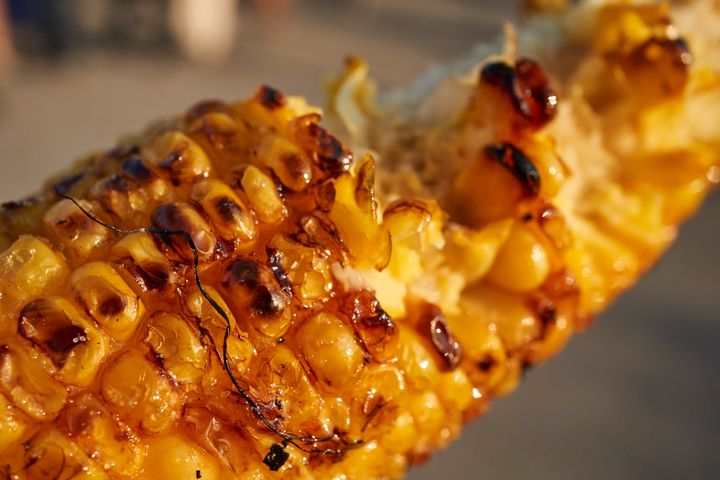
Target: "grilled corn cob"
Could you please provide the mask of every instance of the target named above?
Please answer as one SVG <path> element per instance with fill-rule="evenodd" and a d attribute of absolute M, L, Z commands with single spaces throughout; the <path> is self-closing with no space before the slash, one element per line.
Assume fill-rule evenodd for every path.
<path fill-rule="evenodd" d="M 4 204 L 0 226 L 0 479 L 126 479 L 394 478 L 457 436 L 463 423 L 485 411 L 491 398 L 512 391 L 525 368 L 549 357 L 646 269 L 672 239 L 677 224 L 694 210 L 719 175 L 715 116 L 720 109 L 719 57 L 708 49 L 717 33 L 689 29 L 700 17 L 718 18 L 717 6 L 702 1 L 677 9 L 677 27 L 664 6 L 591 3 L 557 14 L 540 13 L 502 56 L 479 53 L 446 78 L 427 80 L 414 91 L 377 104 L 364 62 L 353 59 L 331 89 L 328 119 L 354 149 L 355 155 L 321 125 L 319 110 L 266 86 L 245 102 L 201 102 L 182 116 L 156 124 L 110 151 L 90 156 L 31 199 Z M 548 31 L 557 36 L 540 43 L 535 38 Z"/>

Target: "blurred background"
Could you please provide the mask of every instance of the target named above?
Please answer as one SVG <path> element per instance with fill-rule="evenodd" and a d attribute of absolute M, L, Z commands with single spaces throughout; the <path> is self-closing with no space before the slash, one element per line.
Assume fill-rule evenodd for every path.
<path fill-rule="evenodd" d="M 262 82 L 322 104 L 324 79 L 340 68 L 345 54 L 364 56 L 382 87 L 402 86 L 433 63 L 449 62 L 475 44 L 498 35 L 503 20 L 515 18 L 516 1 L 435 0 L 0 0 L 0 202 L 23 196 L 82 153 L 110 146 L 123 133 L 136 131 L 161 114 L 178 112 L 201 98 L 245 98 Z M 490 413 L 466 429 L 460 441 L 411 472 L 409 479 L 707 479 L 720 477 L 720 195 L 711 196 L 702 211 L 682 229 L 680 239 L 651 274 L 601 317 L 590 331 L 576 337 L 561 356 L 529 374 L 517 393 L 496 402 Z"/>

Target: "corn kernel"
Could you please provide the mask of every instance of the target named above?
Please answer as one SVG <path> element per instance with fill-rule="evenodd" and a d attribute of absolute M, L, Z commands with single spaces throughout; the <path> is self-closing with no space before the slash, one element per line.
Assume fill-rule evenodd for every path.
<path fill-rule="evenodd" d="M 192 196 L 202 206 L 204 211 L 209 215 L 213 225 L 224 239 L 241 242 L 247 242 L 254 238 L 256 229 L 254 218 L 249 210 L 228 185 L 218 180 L 207 180 L 194 186 Z"/>
<path fill-rule="evenodd" d="M 16 345 L 1 345 L 0 350 L 0 387 L 11 401 L 23 412 L 34 419 L 40 421 L 50 421 L 56 418 L 66 401 L 67 393 L 65 389 L 46 373 L 42 366 L 42 362 L 39 362 L 21 347 Z"/>
<path fill-rule="evenodd" d="M 93 381 L 96 373 L 104 361 L 108 348 L 107 339 L 94 325 L 83 316 L 74 304 L 60 297 L 42 297 L 27 304 L 20 310 L 18 329 L 19 333 L 39 348 L 52 362 L 57 369 L 57 376 L 64 381 L 75 385 L 84 386 Z"/>
<path fill-rule="evenodd" d="M 328 388 L 335 390 L 342 390 L 348 382 L 352 380 L 363 363 L 363 354 L 350 328 L 334 315 L 322 313 L 304 322 L 298 333 L 298 343 L 314 374 L 320 378 Z"/>
<path fill-rule="evenodd" d="M 110 233 L 108 229 L 94 221 L 69 200 L 63 199 L 48 210 L 43 217 L 46 227 L 68 252 L 78 259 L 87 259 L 94 251 L 108 240 Z M 95 208 L 90 202 L 80 200 L 80 204 L 86 210 L 92 213 Z"/>
<path fill-rule="evenodd" d="M 294 191 L 303 191 L 308 185 L 312 177 L 312 170 L 310 162 L 303 150 L 293 142 L 287 138 L 277 135 L 268 135 L 263 140 L 258 150 L 257 155 L 261 163 L 272 169 L 275 174 L 283 185 Z"/>
<path fill-rule="evenodd" d="M 207 178 L 212 170 L 212 165 L 207 155 L 195 142 L 182 132 L 172 131 L 163 134 L 154 141 L 152 151 L 155 165 L 167 172 L 171 181 L 176 185 L 180 184 L 191 183 L 199 179 Z"/>
<path fill-rule="evenodd" d="M 68 267 L 63 257 L 52 249 L 48 242 L 38 237 L 28 236 L 20 236 L 9 248 L 0 254 L 0 291 L 13 296 L 18 302 L 23 303 L 29 299 L 40 295 L 60 285 L 68 274 Z"/>
<path fill-rule="evenodd" d="M 121 415 L 139 424 L 146 430 L 153 433 L 158 433 L 170 428 L 178 417 L 179 396 L 160 369 L 149 364 L 138 352 L 128 351 L 121 354 L 112 361 L 102 377 L 101 386 L 101 392 L 103 396 Z"/>
<path fill-rule="evenodd" d="M 121 341 L 126 340 L 132 336 L 145 311 L 144 305 L 122 278 L 109 264 L 101 262 L 93 262 L 82 266 L 75 271 L 71 277 L 71 284 L 75 296 L 97 323 L 110 335 L 114 338 Z"/>
<path fill-rule="evenodd" d="M 151 480 L 180 480 L 202 478 L 202 480 L 218 480 L 222 478 L 216 463 L 208 453 L 190 443 L 179 436 L 166 436 L 154 439 L 150 444 L 142 479 Z"/>
<path fill-rule="evenodd" d="M 11 404 L 5 396 L 0 393 L 0 451 L 4 451 L 16 443 L 20 439 L 27 428 L 27 422 L 15 406 Z"/>
<path fill-rule="evenodd" d="M 163 360 L 163 365 L 173 379 L 180 383 L 190 383 L 195 381 L 204 373 L 208 358 L 207 351 L 198 337 L 185 320 L 176 315 L 170 313 L 160 312 L 151 317 L 148 324 L 148 331 L 145 341 L 159 358 Z"/>
<path fill-rule="evenodd" d="M 532 231 L 522 224 L 515 224 L 507 240 L 498 253 L 492 268 L 488 274 L 488 278 L 492 283 L 512 291 L 530 291 L 540 286 L 546 279 L 550 272 L 550 261 L 544 246 L 538 240 Z"/>
<path fill-rule="evenodd" d="M 242 175 L 241 184 L 243 189 L 246 194 L 255 214 L 259 221 L 263 223 L 274 224 L 282 220 L 287 215 L 287 211 L 282 199 L 278 194 L 276 187 L 272 179 L 259 168 L 252 166 L 247 166 Z"/>

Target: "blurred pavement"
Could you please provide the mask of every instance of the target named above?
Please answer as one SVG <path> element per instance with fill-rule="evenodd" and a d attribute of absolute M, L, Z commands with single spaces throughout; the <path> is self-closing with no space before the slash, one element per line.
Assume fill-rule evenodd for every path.
<path fill-rule="evenodd" d="M 490 413 L 471 426 L 450 449 L 433 457 L 428 465 L 413 470 L 409 479 L 524 479 L 720 479 L 720 195 L 715 194 L 700 213 L 684 227 L 679 240 L 654 271 L 604 315 L 590 331 L 575 338 L 563 354 L 529 374 L 517 393 L 496 402 Z M 367 57 L 373 74 L 384 86 L 401 85 L 432 63 L 447 62 L 477 42 L 491 38 L 500 31 L 502 19 L 511 18 L 515 2 L 456 0 L 362 0 L 339 2 L 313 0 L 299 3 L 285 17 L 261 19 L 247 11 L 241 19 L 237 50 L 228 63 L 218 68 L 197 67 L 159 52 L 143 55 L 85 51 L 53 64 L 27 63 L 0 90 L 0 201 L 12 199 L 30 192 L 52 172 L 62 170 L 72 158 L 94 149 L 108 147 L 123 133 L 136 131 L 160 114 L 177 112 L 203 98 L 233 99 L 250 95 L 261 82 L 271 84 L 290 94 L 303 94 L 314 102 L 322 102 L 322 81 L 339 68 L 346 53 Z"/>

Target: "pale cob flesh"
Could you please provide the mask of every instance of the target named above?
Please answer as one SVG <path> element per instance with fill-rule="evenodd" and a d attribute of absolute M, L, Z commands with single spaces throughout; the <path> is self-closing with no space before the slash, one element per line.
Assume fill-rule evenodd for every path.
<path fill-rule="evenodd" d="M 234 103 L 204 102 L 178 118 L 158 124 L 114 149 L 81 161 L 71 172 L 50 182 L 43 194 L 4 206 L 1 223 L 0 295 L 0 474 L 15 479 L 74 478 L 399 478 L 410 465 L 457 437 L 463 423 L 486 410 L 490 398 L 512 391 L 525 368 L 555 354 L 569 337 L 650 265 L 672 239 L 676 224 L 692 212 L 718 177 L 717 130 L 720 94 L 716 32 L 692 28 L 702 18 L 719 18 L 716 5 L 700 1 L 677 8 L 675 29 L 663 7 L 581 5 L 561 15 L 544 18 L 517 41 L 517 58 L 531 55 L 546 67 L 549 83 L 534 63 L 516 59 L 513 52 L 483 60 L 480 66 L 427 86 L 421 94 L 374 104 L 362 62 L 352 61 L 333 89 L 329 114 L 356 151 L 355 157 L 318 124 L 318 110 L 264 87 L 252 99 Z M 361 150 L 377 155 L 379 198 L 374 195 L 374 161 Z M 197 253 L 199 282 L 194 279 L 193 253 Z M 201 285 L 218 304 L 216 310 L 200 290 Z M 553 91 L 560 95 L 556 116 Z"/>

